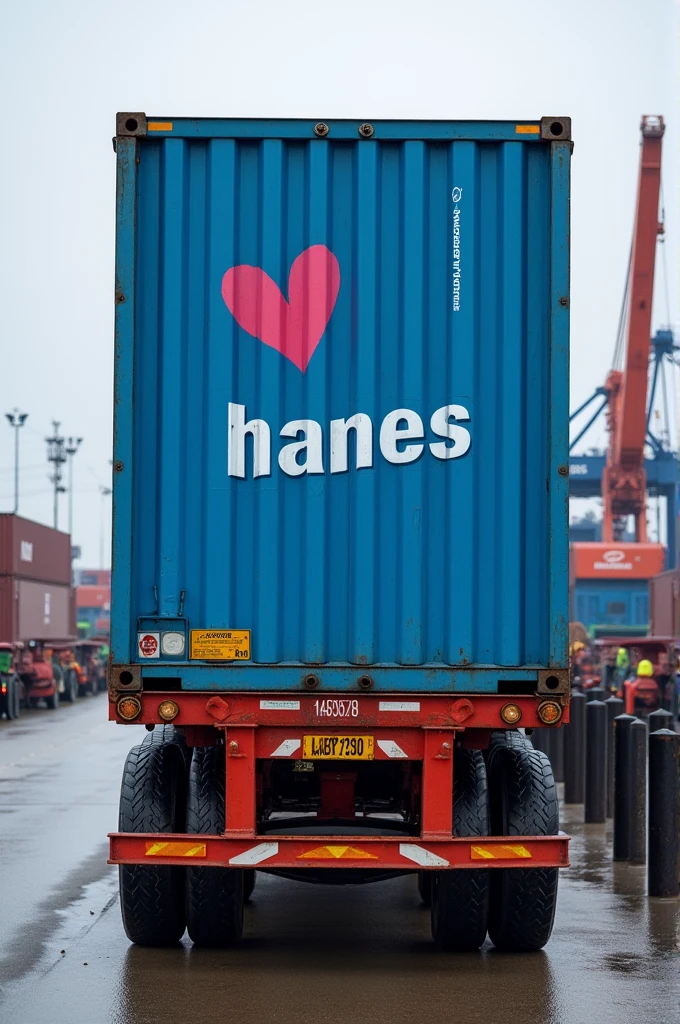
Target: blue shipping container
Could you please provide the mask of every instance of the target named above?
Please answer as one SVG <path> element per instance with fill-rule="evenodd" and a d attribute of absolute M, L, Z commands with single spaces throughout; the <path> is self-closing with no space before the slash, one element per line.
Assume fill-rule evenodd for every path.
<path fill-rule="evenodd" d="M 568 503 L 569 119 L 504 122 L 358 122 L 154 119 L 123 114 L 117 137 L 116 358 L 112 647 L 115 664 L 142 662 L 144 677 L 180 677 L 184 689 L 299 689 L 305 674 L 314 673 L 325 690 L 355 689 L 364 671 L 376 690 L 496 691 L 500 680 L 533 680 L 538 670 L 567 666 Z"/>
<path fill-rule="evenodd" d="M 621 581 L 616 580 L 578 580 L 574 583 L 572 599 L 573 618 L 589 628 L 593 626 L 649 627 L 649 581 L 644 579 Z M 620 631 L 625 634 L 625 628 Z"/>

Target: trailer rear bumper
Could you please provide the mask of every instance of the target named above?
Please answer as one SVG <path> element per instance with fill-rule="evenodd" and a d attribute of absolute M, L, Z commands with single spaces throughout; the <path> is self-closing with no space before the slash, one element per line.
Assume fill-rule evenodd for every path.
<path fill-rule="evenodd" d="M 175 834 L 110 833 L 110 864 L 147 865 L 155 863 L 164 865 L 272 869 L 302 869 L 306 867 L 379 869 L 397 871 L 496 868 L 541 868 L 569 866 L 568 849 L 570 837 L 561 832 L 556 836 L 460 838 L 422 841 L 417 838 L 374 836 L 308 836 L 304 838 L 270 834 L 245 837 Z"/>

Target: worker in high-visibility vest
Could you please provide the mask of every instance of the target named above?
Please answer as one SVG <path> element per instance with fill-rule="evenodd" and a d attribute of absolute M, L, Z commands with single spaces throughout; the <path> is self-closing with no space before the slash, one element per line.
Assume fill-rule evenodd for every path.
<path fill-rule="evenodd" d="M 660 697 L 659 688 L 654 676 L 653 664 L 647 659 L 642 659 L 637 666 L 636 679 L 628 680 L 623 684 L 623 695 L 625 702 L 625 712 L 632 715 L 636 714 L 636 708 L 652 710 L 660 706 Z"/>

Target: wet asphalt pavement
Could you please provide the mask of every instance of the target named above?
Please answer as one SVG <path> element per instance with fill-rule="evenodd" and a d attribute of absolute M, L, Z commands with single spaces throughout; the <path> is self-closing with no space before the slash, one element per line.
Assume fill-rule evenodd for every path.
<path fill-rule="evenodd" d="M 679 901 L 647 900 L 644 868 L 610 863 L 610 826 L 582 826 L 582 808 L 565 808 L 563 827 L 573 835 L 570 870 L 563 872 L 555 931 L 544 953 L 529 955 L 496 954 L 488 945 L 479 954 L 451 955 L 435 952 L 429 935 L 429 912 L 419 904 L 414 877 L 406 877 L 361 887 L 325 888 L 259 875 L 240 948 L 223 951 L 193 950 L 188 940 L 174 951 L 130 947 L 119 920 L 116 869 L 106 866 L 106 832 L 116 827 L 119 782 L 125 753 L 142 735 L 139 728 L 117 727 L 106 722 L 106 697 L 102 694 L 52 712 L 40 709 L 24 713 L 18 723 L 0 722 L 0 1019 L 7 1024 L 264 1024 L 341 1024 L 423 1021 L 434 1024 L 591 1024 L 673 1024 L 680 1019 Z"/>

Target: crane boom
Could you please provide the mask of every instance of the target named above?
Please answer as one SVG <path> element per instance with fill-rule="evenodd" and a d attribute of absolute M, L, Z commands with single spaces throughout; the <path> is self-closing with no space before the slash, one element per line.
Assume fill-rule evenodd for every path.
<path fill-rule="evenodd" d="M 624 532 L 626 517 L 635 516 L 637 542 L 647 542 L 646 515 L 646 477 L 644 467 L 644 452 L 646 432 L 646 407 L 656 246 L 657 236 L 664 231 L 658 217 L 661 176 L 662 139 L 665 128 L 663 117 L 646 115 L 641 122 L 641 155 L 628 292 L 626 351 L 625 367 L 623 371 L 616 369 L 609 373 L 605 386 L 608 398 L 609 444 L 602 484 L 604 512 L 603 539 L 608 542 L 620 540 Z"/>

